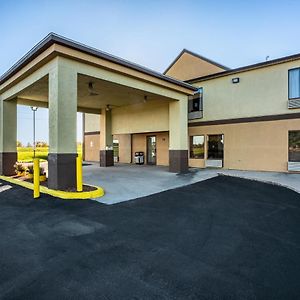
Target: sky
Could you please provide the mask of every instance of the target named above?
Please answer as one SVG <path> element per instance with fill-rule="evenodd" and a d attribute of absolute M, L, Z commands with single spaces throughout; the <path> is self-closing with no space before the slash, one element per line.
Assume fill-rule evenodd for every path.
<path fill-rule="evenodd" d="M 300 8 L 300 0 L 253 0 L 249 1 L 233 0 L 164 1 L 150 0 L 114 1 L 75 0 L 27 1 L 0 0 L 0 21 L 1 35 L 0 58 L 0 74 L 2 74 L 50 32 L 56 33 L 158 71 L 163 72 L 183 48 L 187 49 L 200 54 L 231 68 L 237 67 L 264 61 L 267 55 L 272 59 L 300 52 L 300 28 L 299 24 Z M 29 107 L 19 107 L 18 108 L 18 139 L 25 143 L 32 142 L 32 113 Z M 40 108 L 37 113 L 37 140 L 48 141 L 48 111 Z M 78 118 L 78 141 L 82 140 L 81 114 Z"/>

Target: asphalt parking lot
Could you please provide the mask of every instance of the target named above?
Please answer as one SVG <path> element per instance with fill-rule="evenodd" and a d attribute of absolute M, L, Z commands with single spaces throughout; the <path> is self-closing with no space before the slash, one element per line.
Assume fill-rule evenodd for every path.
<path fill-rule="evenodd" d="M 237 178 L 220 176 L 202 182 L 138 199 L 113 205 L 106 205 L 93 201 L 61 200 L 46 196 L 33 201 L 31 192 L 17 186 L 5 190 L 6 183 L 0 180 L 0 299 L 187 299 L 300 299 L 300 195 L 285 188 Z"/>

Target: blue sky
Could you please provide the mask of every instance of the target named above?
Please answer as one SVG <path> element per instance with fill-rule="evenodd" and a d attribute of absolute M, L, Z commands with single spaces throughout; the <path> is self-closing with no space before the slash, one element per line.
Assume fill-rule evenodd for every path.
<path fill-rule="evenodd" d="M 300 52 L 300 28 L 299 23 L 300 1 L 294 0 L 279 1 L 275 0 L 229 1 L 200 1 L 155 1 L 123 1 L 94 1 L 90 0 L 80 1 L 73 0 L 21 1 L 0 1 L 0 8 L 1 15 L 0 22 L 1 34 L 0 61 L 0 74 L 2 74 L 38 42 L 50 32 L 54 32 L 148 67 L 162 72 L 182 49 L 186 48 L 205 56 L 232 68 L 263 61 L 267 55 L 271 59 Z M 32 140 L 32 124 L 30 120 L 32 115 L 29 107 L 18 107 L 18 137 L 24 144 Z M 37 114 L 37 140 L 48 140 L 48 131 L 47 110 L 40 109 Z M 81 126 L 78 126 L 78 139 L 81 139 Z"/>

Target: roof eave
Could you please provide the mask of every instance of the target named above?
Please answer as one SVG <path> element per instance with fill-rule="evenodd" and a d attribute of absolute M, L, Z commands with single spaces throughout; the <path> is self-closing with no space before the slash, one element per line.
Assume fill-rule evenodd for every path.
<path fill-rule="evenodd" d="M 14 75 L 26 65 L 52 45 L 57 44 L 79 51 L 86 53 L 93 56 L 102 58 L 115 63 L 135 70 L 143 73 L 149 75 L 185 88 L 192 91 L 196 91 L 198 89 L 188 83 L 181 81 L 177 80 L 173 78 L 152 70 L 131 62 L 125 60 L 96 49 L 74 41 L 58 35 L 53 33 L 50 33 L 41 41 L 36 45 L 16 63 L 6 72 L 0 77 L 0 84 L 2 84 Z"/>
<path fill-rule="evenodd" d="M 261 68 L 272 66 L 276 65 L 277 64 L 283 63 L 295 60 L 300 59 L 300 53 L 299 53 L 297 54 L 296 54 L 279 58 L 264 62 L 262 62 L 246 66 L 240 67 L 233 69 L 216 73 L 196 78 L 187 80 L 185 82 L 192 84 L 194 83 L 208 80 L 222 77 L 236 74 Z"/>

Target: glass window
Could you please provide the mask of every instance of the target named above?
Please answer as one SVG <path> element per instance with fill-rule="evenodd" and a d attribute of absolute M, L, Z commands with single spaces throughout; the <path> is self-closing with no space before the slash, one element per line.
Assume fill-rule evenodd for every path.
<path fill-rule="evenodd" d="M 189 112 L 203 111 L 203 89 L 201 88 L 199 88 L 197 92 L 192 96 L 190 97 L 189 104 Z"/>
<path fill-rule="evenodd" d="M 289 70 L 289 99 L 291 99 L 300 98 L 300 68 L 297 68 Z"/>
<path fill-rule="evenodd" d="M 190 158 L 197 159 L 204 159 L 204 136 L 202 135 L 198 136 L 191 136 L 190 139 Z"/>
<path fill-rule="evenodd" d="M 221 133 L 221 135 L 209 135 L 208 138 L 208 143 L 207 158 L 210 159 L 223 159 L 224 145 L 224 137 Z"/>
<path fill-rule="evenodd" d="M 289 162 L 300 162 L 300 130 L 298 131 L 289 131 Z"/>

